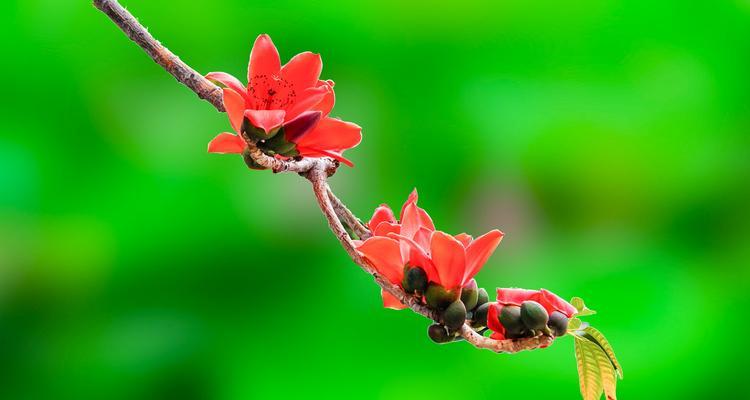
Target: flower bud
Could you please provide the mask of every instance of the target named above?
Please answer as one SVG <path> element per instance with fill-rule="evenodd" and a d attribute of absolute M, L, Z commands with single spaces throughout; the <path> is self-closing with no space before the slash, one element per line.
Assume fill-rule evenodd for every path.
<path fill-rule="evenodd" d="M 506 337 L 511 338 L 520 335 L 525 328 L 521 316 L 521 309 L 519 306 L 507 305 L 502 308 L 499 316 L 499 320 L 506 330 Z"/>
<path fill-rule="evenodd" d="M 475 308 L 477 304 L 478 300 L 478 291 L 476 282 L 473 278 L 462 290 L 461 295 L 461 300 L 464 304 L 467 310 L 471 310 Z"/>
<path fill-rule="evenodd" d="M 568 326 L 569 320 L 564 314 L 558 311 L 553 311 L 549 316 L 549 320 L 547 324 L 552 331 L 555 336 L 562 336 L 566 334 Z"/>
<path fill-rule="evenodd" d="M 458 298 L 458 293 L 448 291 L 440 285 L 434 283 L 430 283 L 425 292 L 425 298 L 428 306 L 433 309 L 442 310 L 446 308 Z"/>
<path fill-rule="evenodd" d="M 479 288 L 478 291 L 478 295 L 477 306 L 483 305 L 489 301 L 489 297 L 487 291 L 483 288 Z"/>
<path fill-rule="evenodd" d="M 427 278 L 426 272 L 422 268 L 418 267 L 409 268 L 407 265 L 402 282 L 402 286 L 407 293 L 424 293 L 427 288 L 428 283 Z"/>
<path fill-rule="evenodd" d="M 436 323 L 429 326 L 428 331 L 428 337 L 436 343 L 443 344 L 452 341 L 453 337 L 448 332 L 445 326 Z"/>
<path fill-rule="evenodd" d="M 542 330 L 547 324 L 549 316 L 547 312 L 542 305 L 535 301 L 527 300 L 522 303 L 521 308 L 521 318 L 524 324 L 528 329 L 535 330 Z"/>
<path fill-rule="evenodd" d="M 477 307 L 473 313 L 471 325 L 474 328 L 481 328 L 487 326 L 487 316 L 490 305 L 487 301 L 486 303 L 482 304 Z"/>
<path fill-rule="evenodd" d="M 449 329 L 451 331 L 455 331 L 461 328 L 464 323 L 466 319 L 466 309 L 463 302 L 457 300 L 450 304 L 445 310 L 442 314 L 442 319 L 444 323 Z"/>
<path fill-rule="evenodd" d="M 269 139 L 258 143 L 258 146 L 268 154 L 271 155 L 277 154 L 288 157 L 293 157 L 299 155 L 297 148 L 295 143 L 286 140 L 285 132 L 285 128 L 281 127 L 276 135 Z"/>

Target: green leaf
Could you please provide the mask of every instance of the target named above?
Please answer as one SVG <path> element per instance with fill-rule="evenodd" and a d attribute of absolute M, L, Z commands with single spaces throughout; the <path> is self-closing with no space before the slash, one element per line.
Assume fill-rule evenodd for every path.
<path fill-rule="evenodd" d="M 591 326 L 587 326 L 582 330 L 587 334 L 591 336 L 588 339 L 599 346 L 605 353 L 609 359 L 613 366 L 618 377 L 621 379 L 623 378 L 622 368 L 617 359 L 615 355 L 612 347 L 604 335 L 599 331 Z"/>
<path fill-rule="evenodd" d="M 579 318 L 571 318 L 569 321 L 568 327 L 568 331 L 570 332 L 578 330 L 581 326 L 582 322 Z"/>
<path fill-rule="evenodd" d="M 586 339 L 578 335 L 574 335 L 575 340 L 574 342 L 581 394 L 584 400 L 599 400 L 604 390 L 599 364 L 596 354 L 597 351 L 601 351 L 598 346 Z"/>
<path fill-rule="evenodd" d="M 578 297 L 573 297 L 570 302 L 578 311 L 575 316 L 579 317 L 592 315 L 596 314 L 596 311 L 589 309 L 585 304 L 582 298 Z"/>

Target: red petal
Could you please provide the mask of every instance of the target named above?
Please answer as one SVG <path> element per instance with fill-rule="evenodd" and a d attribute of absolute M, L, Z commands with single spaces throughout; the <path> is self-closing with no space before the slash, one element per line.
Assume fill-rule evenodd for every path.
<path fill-rule="evenodd" d="M 520 306 L 523 301 L 530 300 L 535 300 L 537 295 L 539 294 L 539 291 L 516 288 L 497 288 L 497 301 L 499 304 L 512 305 L 518 305 Z"/>
<path fill-rule="evenodd" d="M 229 133 L 221 133 L 214 138 L 208 145 L 208 153 L 220 153 L 224 154 L 233 153 L 242 153 L 246 145 L 243 139 L 236 135 Z"/>
<path fill-rule="evenodd" d="M 431 244 L 431 258 L 440 277 L 441 283 L 446 289 L 450 290 L 458 288 L 462 286 L 466 266 L 465 251 L 463 245 L 450 235 L 439 231 L 434 231 L 432 235 Z"/>
<path fill-rule="evenodd" d="M 242 96 L 233 90 L 224 87 L 223 92 L 223 103 L 233 129 L 238 133 L 240 133 L 241 126 L 243 118 L 244 106 L 244 100 Z"/>
<path fill-rule="evenodd" d="M 545 289 L 540 289 L 540 304 L 542 304 L 549 313 L 555 311 L 559 311 L 566 315 L 569 318 L 578 311 L 577 309 L 569 303 L 561 298 L 555 294 Z"/>
<path fill-rule="evenodd" d="M 502 336 L 502 339 L 496 339 L 499 340 L 504 339 L 505 329 L 503 325 L 499 321 L 499 316 L 503 305 L 496 303 L 491 303 L 488 310 L 487 321 L 487 327 L 495 333 Z M 494 339 L 494 333 L 493 336 Z"/>
<path fill-rule="evenodd" d="M 396 222 L 395 217 L 392 211 L 389 206 L 385 204 L 382 204 L 378 207 L 377 207 L 368 223 L 369 228 L 374 230 L 382 222 L 387 222 L 392 223 Z"/>
<path fill-rule="evenodd" d="M 315 107 L 317 105 L 326 97 L 328 90 L 326 87 L 312 87 L 302 90 L 301 90 L 296 101 L 287 108 L 288 119 L 294 118 L 302 112 L 310 110 L 316 110 Z"/>
<path fill-rule="evenodd" d="M 377 226 L 372 232 L 373 236 L 388 236 L 389 232 L 390 233 L 400 234 L 400 225 L 396 223 L 392 223 L 385 221 L 377 225 Z"/>
<path fill-rule="evenodd" d="M 267 134 L 281 127 L 284 121 L 285 111 L 283 110 L 256 110 L 248 109 L 244 111 L 244 115 L 250 122 L 254 126 L 264 130 Z"/>
<path fill-rule="evenodd" d="M 297 142 L 298 146 L 304 147 L 318 151 L 325 150 L 336 151 L 336 152 L 352 148 L 359 144 L 361 140 L 361 127 L 353 123 L 344 121 L 337 119 L 326 117 L 321 120 L 314 129 L 309 132 Z"/>
<path fill-rule="evenodd" d="M 473 240 L 472 236 L 465 233 L 461 233 L 459 234 L 454 236 L 455 238 L 461 242 L 464 246 L 465 247 L 469 246 Z"/>
<path fill-rule="evenodd" d="M 322 115 L 321 111 L 306 111 L 284 125 L 285 138 L 288 141 L 296 143 L 302 137 L 311 131 L 321 119 Z"/>
<path fill-rule="evenodd" d="M 399 219 L 403 222 L 405 209 L 411 204 L 416 204 L 418 199 L 418 193 L 416 188 L 414 188 L 403 205 L 401 210 Z"/>
<path fill-rule="evenodd" d="M 254 86 L 254 77 L 264 76 L 271 80 L 271 75 L 279 75 L 280 69 L 280 60 L 278 52 L 270 37 L 266 34 L 261 34 L 256 39 L 252 48 L 248 68 L 248 82 L 249 86 Z"/>
<path fill-rule="evenodd" d="M 413 266 L 418 266 L 424 269 L 427 275 L 429 281 L 441 284 L 440 277 L 432 261 L 424 249 L 412 240 L 396 233 L 389 233 L 388 237 L 398 240 L 400 244 L 402 259 L 407 263 Z"/>
<path fill-rule="evenodd" d="M 371 237 L 364 242 L 357 250 L 363 254 L 373 265 L 378 272 L 384 276 L 391 282 L 395 284 L 400 284 L 403 278 L 403 272 L 404 264 L 402 261 L 399 243 L 393 239 L 385 237 Z"/>
<path fill-rule="evenodd" d="M 295 56 L 285 65 L 281 69 L 280 74 L 286 81 L 292 84 L 298 92 L 307 88 L 316 86 L 319 77 L 322 70 L 322 61 L 320 55 L 309 52 L 303 52 Z"/>
<path fill-rule="evenodd" d="M 381 294 L 383 301 L 384 307 L 389 308 L 397 310 L 408 308 L 400 302 L 397 298 L 381 288 Z"/>
<path fill-rule="evenodd" d="M 334 83 L 330 81 L 319 81 L 317 86 L 326 88 L 326 92 L 322 99 L 312 108 L 323 112 L 325 117 L 330 113 L 335 103 L 335 94 L 333 89 Z"/>
<path fill-rule="evenodd" d="M 216 81 L 244 96 L 246 96 L 246 88 L 238 79 L 231 75 L 223 72 L 212 72 L 205 75 L 206 79 Z"/>
<path fill-rule="evenodd" d="M 503 236 L 502 232 L 498 230 L 493 230 L 475 239 L 466 249 L 467 264 L 466 273 L 463 280 L 467 281 L 475 276 L 483 266 L 499 244 Z"/>

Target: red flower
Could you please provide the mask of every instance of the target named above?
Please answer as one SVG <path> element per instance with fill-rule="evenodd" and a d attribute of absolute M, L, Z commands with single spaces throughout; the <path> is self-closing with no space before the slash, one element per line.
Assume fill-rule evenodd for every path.
<path fill-rule="evenodd" d="M 318 80 L 323 66 L 320 55 L 305 51 L 297 55 L 281 67 L 278 51 L 267 34 L 258 36 L 251 51 L 248 69 L 248 83 L 246 87 L 236 78 L 224 72 L 207 73 L 206 78 L 216 81 L 224 85 L 223 92 L 224 105 L 233 128 L 238 135 L 227 133 L 220 134 L 209 143 L 208 151 L 212 153 L 242 153 L 247 145 L 239 135 L 245 124 L 260 140 L 271 140 L 283 127 L 283 139 L 294 146 L 287 146 L 279 137 L 274 140 L 282 143 L 276 149 L 276 154 L 283 156 L 299 155 L 309 157 L 332 157 L 351 166 L 351 162 L 342 156 L 342 151 L 355 147 L 361 140 L 361 128 L 356 124 L 328 117 L 335 101 L 332 81 Z"/>
<path fill-rule="evenodd" d="M 493 331 L 491 338 L 498 340 L 505 340 L 505 328 L 499 321 L 499 316 L 503 306 L 510 305 L 520 306 L 525 301 L 529 300 L 536 301 L 544 307 L 548 314 L 556 311 L 560 312 L 569 318 L 577 312 L 574 306 L 553 293 L 545 289 L 535 290 L 531 290 L 515 288 L 497 288 L 497 301 L 489 307 L 487 320 L 488 328 Z"/>
<path fill-rule="evenodd" d="M 425 210 L 417 206 L 418 195 L 415 189 L 402 208 L 399 224 L 387 205 L 382 205 L 376 209 L 368 225 L 374 236 L 358 244 L 358 249 L 374 266 L 383 275 L 394 284 L 401 284 L 406 264 L 424 269 L 429 281 L 440 285 L 449 290 L 458 291 L 471 281 L 494 251 L 504 234 L 498 230 L 494 230 L 474 240 L 470 235 L 464 234 L 453 236 L 436 230 L 430 217 Z M 405 307 L 386 292 L 382 292 L 385 306 L 398 309 Z"/>

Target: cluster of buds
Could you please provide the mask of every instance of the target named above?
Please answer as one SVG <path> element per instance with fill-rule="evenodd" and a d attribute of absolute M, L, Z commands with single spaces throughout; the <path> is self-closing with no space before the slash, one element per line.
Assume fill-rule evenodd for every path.
<path fill-rule="evenodd" d="M 561 336 L 567 333 L 569 320 L 577 311 L 575 307 L 555 294 L 545 289 L 537 290 L 530 290 L 514 288 L 499 288 L 497 292 L 497 301 L 492 303 L 489 307 L 487 318 L 487 326 L 493 332 L 491 336 L 495 340 L 514 339 L 532 337 L 542 334 L 555 337 Z"/>
<path fill-rule="evenodd" d="M 415 189 L 403 206 L 398 221 L 388 205 L 382 205 L 376 209 L 368 224 L 373 236 L 356 244 L 359 252 L 368 259 L 378 272 L 392 283 L 398 285 L 409 295 L 432 310 L 438 317 L 436 323 L 427 330 L 430 337 L 437 342 L 444 343 L 456 339 L 463 324 L 470 320 L 475 327 L 486 326 L 489 296 L 485 290 L 478 288 L 474 278 L 501 241 L 503 233 L 496 229 L 476 238 L 464 233 L 454 236 L 435 229 L 432 220 L 425 210 L 417 206 L 418 195 Z M 406 308 L 400 301 L 385 291 L 381 291 L 385 307 L 400 309 Z"/>

